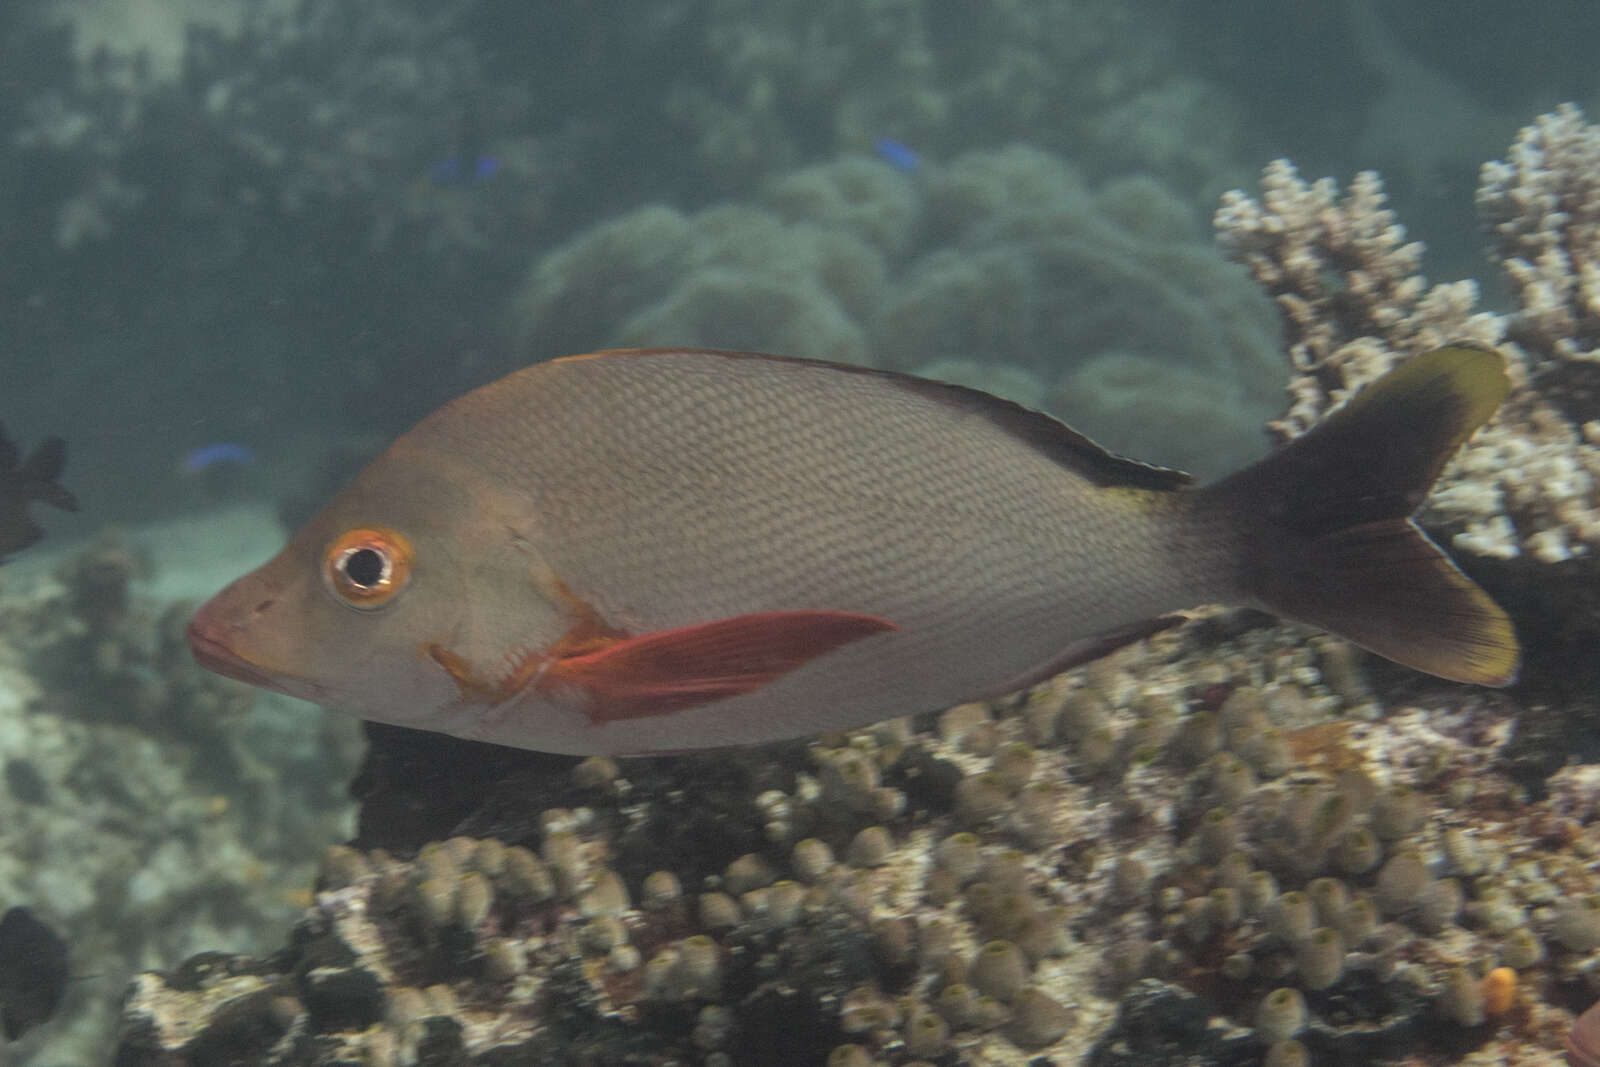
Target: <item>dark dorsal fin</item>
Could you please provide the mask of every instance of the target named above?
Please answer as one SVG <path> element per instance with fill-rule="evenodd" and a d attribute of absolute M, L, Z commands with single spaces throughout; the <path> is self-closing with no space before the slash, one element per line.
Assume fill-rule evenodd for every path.
<path fill-rule="evenodd" d="M 878 369 L 827 361 L 719 349 L 643 348 L 604 351 L 566 359 L 633 358 L 689 354 L 820 367 L 880 380 L 965 413 L 980 416 L 1098 486 L 1172 491 L 1191 484 L 1193 478 L 1183 471 L 1146 464 L 1111 453 L 1082 434 L 1050 416 L 974 388 Z"/>

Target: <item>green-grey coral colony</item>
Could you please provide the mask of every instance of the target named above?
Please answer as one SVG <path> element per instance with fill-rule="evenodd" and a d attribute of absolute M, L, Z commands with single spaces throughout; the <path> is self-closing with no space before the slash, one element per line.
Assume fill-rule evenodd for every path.
<path fill-rule="evenodd" d="M 1599 773 L 1528 754 L 1523 731 L 1552 728 L 1518 698 L 1405 677 L 1346 643 L 1240 612 L 1215 612 L 1017 696 L 745 756 L 710 755 L 625 763 L 599 758 L 567 763 L 561 802 L 502 838 L 457 836 L 402 851 L 329 849 L 312 905 L 282 953 L 262 960 L 211 955 L 137 980 L 126 1004 L 119 1063 L 165 1063 L 215 1049 L 264 1063 L 543 1062 L 757 1064 L 1087 1063 L 1092 1065 L 1369 1063 L 1408 1058 L 1551 1062 L 1578 1010 L 1600 993 Z M 1305 184 L 1286 163 L 1268 168 L 1262 201 L 1233 193 L 1218 220 L 1228 247 L 1276 297 L 1290 326 L 1295 406 L 1274 428 L 1291 438 L 1385 367 L 1454 335 L 1502 346 L 1518 385 L 1508 410 L 1448 473 L 1432 515 L 1467 561 L 1500 558 L 1529 589 L 1548 591 L 1588 562 L 1594 393 L 1573 386 L 1590 349 L 1582 278 L 1563 289 L 1534 285 L 1523 252 L 1600 243 L 1581 210 L 1514 222 L 1508 203 L 1548 214 L 1600 138 L 1571 108 L 1525 132 L 1511 163 L 1487 168 L 1481 198 L 1532 301 L 1510 318 L 1476 313 L 1471 286 L 1425 287 L 1374 176 L 1362 176 L 1342 200 L 1332 183 Z M 484 799 L 479 822 L 520 827 L 502 812 L 528 790 L 515 773 Z M 1560 702 L 1573 684 L 1530 645 L 1531 690 Z M 715 811 L 716 834 L 674 825 L 691 810 Z M 1578 1030 L 1574 1056 L 1600 1045 Z"/>

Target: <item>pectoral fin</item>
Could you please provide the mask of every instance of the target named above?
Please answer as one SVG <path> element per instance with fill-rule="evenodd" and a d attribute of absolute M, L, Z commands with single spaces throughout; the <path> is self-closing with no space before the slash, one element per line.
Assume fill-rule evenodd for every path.
<path fill-rule="evenodd" d="M 789 611 L 755 613 L 621 639 L 603 648 L 555 659 L 537 682 L 541 688 L 579 689 L 590 697 L 589 716 L 596 723 L 666 714 L 756 690 L 822 655 L 866 636 L 898 629 L 891 621 L 870 615 L 827 611 Z"/>

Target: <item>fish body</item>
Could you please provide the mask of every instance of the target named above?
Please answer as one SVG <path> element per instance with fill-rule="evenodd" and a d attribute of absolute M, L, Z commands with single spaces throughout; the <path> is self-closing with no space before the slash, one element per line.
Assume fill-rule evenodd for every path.
<path fill-rule="evenodd" d="M 1417 358 L 1315 433 L 1211 489 L 1188 491 L 1186 475 L 1112 456 L 1053 419 L 971 389 L 841 365 L 739 353 L 669 349 L 605 353 L 534 365 L 451 402 L 399 439 L 266 565 L 227 588 L 197 613 L 188 634 L 199 661 L 226 674 L 382 721 L 549 752 L 630 754 L 759 742 L 841 728 L 1009 692 L 1179 621 L 1178 610 L 1209 601 L 1260 604 L 1339 631 L 1386 654 L 1450 677 L 1502 685 L 1516 672 L 1516 643 L 1505 615 L 1406 519 L 1449 454 L 1495 409 L 1507 386 L 1498 354 L 1459 346 Z M 1394 592 L 1348 588 L 1370 567 Z"/>
<path fill-rule="evenodd" d="M 75 497 L 58 482 L 65 463 L 65 445 L 60 438 L 46 438 L 25 459 L 18 447 L 0 427 L 0 563 L 9 554 L 30 546 L 43 536 L 43 532 L 27 511 L 32 503 L 44 503 L 70 512 L 78 509 Z"/>
<path fill-rule="evenodd" d="M 1570 1029 L 1565 1041 L 1566 1056 L 1569 1067 L 1600 1067 L 1600 1003 L 1596 1003 L 1579 1015 Z"/>

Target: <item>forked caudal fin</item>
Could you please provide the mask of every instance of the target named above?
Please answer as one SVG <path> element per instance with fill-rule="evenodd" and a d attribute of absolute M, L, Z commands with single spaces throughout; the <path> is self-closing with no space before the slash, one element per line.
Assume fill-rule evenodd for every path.
<path fill-rule="evenodd" d="M 1518 671 L 1520 652 L 1510 618 L 1409 519 L 1452 454 L 1494 413 L 1509 391 L 1503 358 L 1490 348 L 1458 343 L 1418 355 L 1371 384 L 1323 422 L 1276 453 L 1205 491 L 1223 498 L 1234 515 L 1265 517 L 1266 529 L 1251 537 L 1243 579 L 1246 591 L 1272 612 L 1326 629 L 1394 661 L 1446 679 L 1495 686 L 1511 684 Z"/>

